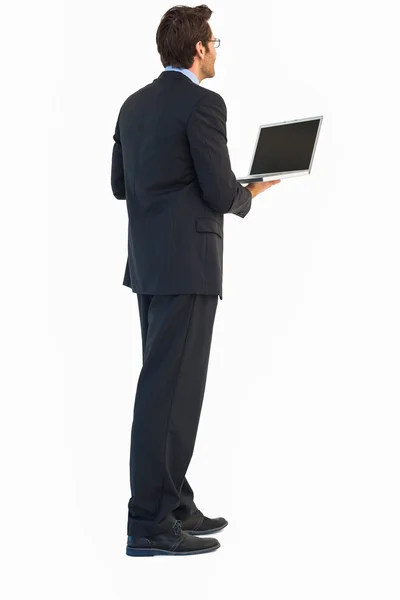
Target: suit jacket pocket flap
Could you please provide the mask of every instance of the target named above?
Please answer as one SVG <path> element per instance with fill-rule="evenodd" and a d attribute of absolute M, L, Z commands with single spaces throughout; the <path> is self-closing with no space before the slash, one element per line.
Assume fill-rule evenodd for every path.
<path fill-rule="evenodd" d="M 196 220 L 196 230 L 199 232 L 210 232 L 215 233 L 222 238 L 223 236 L 223 231 L 221 226 L 216 220 L 211 217 L 197 217 Z"/>

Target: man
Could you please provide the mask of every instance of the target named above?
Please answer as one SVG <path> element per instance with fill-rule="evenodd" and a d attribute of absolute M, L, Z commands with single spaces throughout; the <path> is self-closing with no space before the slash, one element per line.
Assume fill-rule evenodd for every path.
<path fill-rule="evenodd" d="M 120 109 L 115 130 L 111 174 L 112 192 L 117 199 L 126 199 L 129 220 L 128 241 L 128 256 L 123 283 L 137 294 L 141 324 L 143 363 L 137 386 L 131 435 L 130 470 L 131 497 L 128 504 L 128 538 L 126 553 L 131 556 L 166 554 L 182 555 L 209 552 L 221 547 L 216 538 L 195 536 L 219 532 L 228 524 L 224 518 L 207 518 L 195 505 L 193 491 L 185 476 L 193 452 L 204 395 L 213 327 L 218 298 L 222 299 L 223 244 L 223 215 L 230 212 L 244 218 L 250 210 L 253 197 L 281 180 L 240 185 L 232 172 L 227 148 L 226 127 L 227 114 L 225 102 L 218 93 L 200 87 L 201 81 L 215 76 L 216 48 L 219 44 L 208 23 L 212 12 L 206 5 L 193 8 L 182 6 L 171 8 L 163 17 L 158 28 L 156 40 L 164 70 L 157 79 L 127 98 Z"/>

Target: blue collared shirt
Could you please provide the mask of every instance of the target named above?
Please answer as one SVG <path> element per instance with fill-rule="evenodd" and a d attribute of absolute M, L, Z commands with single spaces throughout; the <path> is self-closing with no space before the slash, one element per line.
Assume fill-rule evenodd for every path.
<path fill-rule="evenodd" d="M 165 66 L 165 70 L 169 70 L 181 72 L 183 73 L 191 79 L 194 83 L 199 84 L 199 80 L 195 74 L 191 71 L 189 69 L 179 68 L 175 68 L 171 66 L 167 66 L 166 68 Z"/>

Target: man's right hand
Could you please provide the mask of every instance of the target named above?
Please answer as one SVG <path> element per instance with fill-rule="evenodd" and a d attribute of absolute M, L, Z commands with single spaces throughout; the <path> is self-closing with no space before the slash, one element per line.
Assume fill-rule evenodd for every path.
<path fill-rule="evenodd" d="M 274 180 L 263 182 L 258 182 L 250 183 L 245 187 L 251 191 L 252 195 L 253 198 L 260 193 L 271 187 L 276 184 L 280 183 L 281 179 L 276 179 L 278 180 Z"/>

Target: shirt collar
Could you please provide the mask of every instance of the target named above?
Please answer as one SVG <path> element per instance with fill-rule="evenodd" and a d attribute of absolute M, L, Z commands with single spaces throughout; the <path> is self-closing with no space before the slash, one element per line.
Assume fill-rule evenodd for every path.
<path fill-rule="evenodd" d="M 199 80 L 195 74 L 191 71 L 189 69 L 181 68 L 175 68 L 171 66 L 167 66 L 166 68 L 165 66 L 165 70 L 172 71 L 176 71 L 181 72 L 187 76 L 195 83 L 199 85 Z"/>

